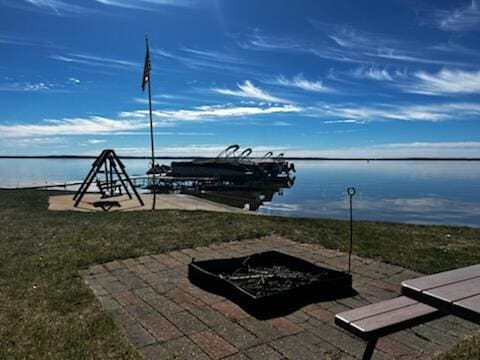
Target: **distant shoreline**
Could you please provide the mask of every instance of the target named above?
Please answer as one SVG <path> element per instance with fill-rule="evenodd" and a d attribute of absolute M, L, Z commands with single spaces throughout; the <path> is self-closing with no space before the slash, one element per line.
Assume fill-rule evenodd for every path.
<path fill-rule="evenodd" d="M 454 158 L 450 157 L 416 157 L 374 158 L 376 157 L 368 158 L 356 158 L 344 157 L 340 158 L 332 157 L 284 157 L 285 160 L 314 161 L 480 161 L 480 158 L 474 158 L 458 157 Z M 78 155 L 41 155 L 37 156 L 19 155 L 10 156 L 6 155 L 0 155 L 0 159 L 94 159 L 98 156 Z M 156 159 L 163 159 L 167 160 L 176 159 L 199 159 L 212 158 L 205 156 L 157 156 Z M 118 156 L 122 159 L 149 160 L 152 159 L 147 156 Z"/>

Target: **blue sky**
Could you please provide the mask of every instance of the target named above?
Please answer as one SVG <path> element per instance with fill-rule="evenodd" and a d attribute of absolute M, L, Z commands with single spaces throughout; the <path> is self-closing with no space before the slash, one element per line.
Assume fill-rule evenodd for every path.
<path fill-rule="evenodd" d="M 152 86 L 157 155 L 213 155 L 231 143 L 254 147 L 258 155 L 270 149 L 297 156 L 480 156 L 480 1 L 368 0 L 305 1 L 265 0 L 0 0 L 0 155 L 97 154 L 102 148 L 115 148 L 120 154 L 149 155 L 149 130 L 146 97 L 140 86 L 145 51 L 144 36 L 149 35 L 152 60 Z"/>

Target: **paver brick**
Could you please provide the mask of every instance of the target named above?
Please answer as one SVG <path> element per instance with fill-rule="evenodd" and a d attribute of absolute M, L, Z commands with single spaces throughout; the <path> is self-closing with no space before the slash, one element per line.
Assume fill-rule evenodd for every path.
<path fill-rule="evenodd" d="M 214 359 L 220 359 L 229 355 L 235 354 L 238 350 L 233 346 L 224 340 L 216 334 L 211 330 L 206 330 L 192 335 L 191 338 L 198 346 Z"/>
<path fill-rule="evenodd" d="M 130 305 L 125 306 L 125 309 L 135 318 L 139 319 L 143 318 L 156 311 L 150 306 L 150 305 L 142 301 L 141 303 L 138 303 Z"/>
<path fill-rule="evenodd" d="M 331 321 L 334 317 L 335 314 L 321 307 L 316 304 L 311 304 L 303 309 L 304 312 L 310 316 L 314 318 L 323 322 Z"/>
<path fill-rule="evenodd" d="M 404 344 L 399 342 L 390 336 L 386 336 L 379 339 L 378 340 L 376 348 L 396 358 L 410 358 L 412 359 L 422 354 L 418 351 Z"/>
<path fill-rule="evenodd" d="M 129 267 L 129 270 L 135 274 L 142 274 L 147 273 L 150 271 L 143 263 L 141 264 L 140 264 Z"/>
<path fill-rule="evenodd" d="M 246 349 L 259 344 L 263 341 L 261 339 L 250 332 L 243 327 L 231 321 L 232 320 L 225 319 L 221 324 L 213 328 L 216 333 L 225 339 L 239 349 Z"/>
<path fill-rule="evenodd" d="M 284 358 L 282 355 L 271 347 L 265 344 L 263 344 L 250 349 L 245 352 L 249 359 L 254 360 L 280 360 Z"/>
<path fill-rule="evenodd" d="M 237 353 L 235 354 L 222 359 L 223 360 L 251 360 L 251 358 L 246 356 L 245 354 L 241 353 Z"/>
<path fill-rule="evenodd" d="M 110 271 L 120 269 L 124 267 L 124 264 L 120 261 L 116 260 L 104 264 L 105 267 Z"/>
<path fill-rule="evenodd" d="M 97 264 L 99 265 L 94 265 L 89 267 L 89 273 L 92 274 L 96 274 L 108 271 L 109 270 L 102 265 L 103 264 Z"/>
<path fill-rule="evenodd" d="M 291 335 L 272 341 L 269 345 L 279 352 L 284 356 L 289 359 L 302 360 L 310 360 L 318 358 L 318 354 L 312 351 L 301 344 L 297 339 L 295 335 Z"/>
<path fill-rule="evenodd" d="M 157 260 L 152 258 L 149 262 L 145 262 L 144 265 L 149 271 L 150 272 L 160 272 L 168 268 Z"/>
<path fill-rule="evenodd" d="M 185 336 L 178 338 L 174 339 L 163 344 L 163 347 L 170 353 L 174 354 L 176 359 L 199 360 L 212 360 L 209 356 L 193 342 Z"/>
<path fill-rule="evenodd" d="M 304 328 L 300 325 L 294 323 L 284 317 L 278 317 L 280 318 L 276 318 L 268 320 L 269 323 L 280 331 L 285 335 L 291 335 L 296 334 L 304 330 Z"/>
<path fill-rule="evenodd" d="M 169 320 L 182 332 L 187 335 L 188 335 L 207 329 L 207 326 L 190 313 L 186 311 L 179 311 L 181 312 L 169 313 L 165 314 L 165 317 Z"/>
<path fill-rule="evenodd" d="M 123 324 L 122 328 L 129 341 L 136 347 L 144 347 L 152 344 L 156 342 L 155 338 L 137 322 L 132 322 Z"/>
<path fill-rule="evenodd" d="M 109 293 L 111 294 L 123 292 L 129 290 L 124 284 L 117 280 L 112 281 L 112 280 L 103 281 L 105 280 L 99 280 L 100 285 Z"/>
<path fill-rule="evenodd" d="M 97 297 L 100 296 L 108 295 L 108 293 L 96 279 L 92 278 L 88 280 L 87 283 L 90 287 L 94 293 Z"/>
<path fill-rule="evenodd" d="M 112 310 L 118 308 L 120 308 L 120 304 L 110 295 L 106 295 L 104 296 L 100 296 L 99 299 L 104 309 L 108 311 L 108 310 Z"/>
<path fill-rule="evenodd" d="M 211 305 L 214 309 L 220 312 L 230 319 L 239 320 L 245 318 L 249 316 L 246 312 L 237 305 L 227 300 L 225 300 Z"/>
<path fill-rule="evenodd" d="M 200 300 L 185 292 L 180 290 L 175 290 L 173 294 L 170 297 L 171 299 L 185 309 L 192 309 L 196 307 L 199 307 L 207 305 L 206 304 Z"/>
<path fill-rule="evenodd" d="M 197 307 L 190 310 L 195 316 L 208 326 L 212 328 L 221 324 L 227 319 L 223 314 L 209 306 L 204 306 L 202 307 Z"/>
<path fill-rule="evenodd" d="M 164 346 L 161 344 L 154 344 L 139 349 L 139 352 L 144 360 L 168 360 L 173 359 L 175 355 L 172 353 L 166 350 Z"/>
<path fill-rule="evenodd" d="M 164 296 L 160 295 L 157 296 L 147 300 L 148 303 L 156 310 L 160 313 L 164 315 L 168 314 L 173 313 L 179 312 L 183 310 L 183 308 L 169 299 Z"/>
<path fill-rule="evenodd" d="M 285 335 L 278 329 L 266 321 L 260 321 L 252 317 L 246 317 L 248 318 L 241 319 L 238 323 L 255 335 L 263 340 L 263 341 L 267 342 L 281 337 Z"/>
<path fill-rule="evenodd" d="M 174 251 L 167 254 L 182 264 L 187 264 L 191 262 L 191 257 L 179 251 Z"/>
<path fill-rule="evenodd" d="M 158 260 L 161 264 L 170 269 L 171 268 L 173 268 L 181 265 L 183 264 L 179 261 L 166 254 L 161 254 L 157 255 L 153 255 L 154 258 Z"/>
<path fill-rule="evenodd" d="M 148 302 L 148 300 L 158 297 L 159 297 L 159 294 L 154 290 L 150 287 L 143 287 L 145 288 L 136 289 L 133 291 L 137 296 L 143 300 Z"/>
<path fill-rule="evenodd" d="M 176 338 L 180 337 L 183 335 L 172 323 L 162 316 L 154 313 L 149 316 L 142 318 L 141 321 L 142 325 L 159 341 L 167 341 Z"/>
<path fill-rule="evenodd" d="M 115 293 L 113 296 L 120 304 L 125 306 L 127 305 L 142 304 L 143 302 L 136 294 L 131 291 L 125 291 L 127 292 Z"/>
<path fill-rule="evenodd" d="M 142 348 L 138 350 L 140 354 L 144 360 L 168 360 L 173 359 L 175 355 L 165 349 L 165 347 L 161 344 L 154 344 Z"/>

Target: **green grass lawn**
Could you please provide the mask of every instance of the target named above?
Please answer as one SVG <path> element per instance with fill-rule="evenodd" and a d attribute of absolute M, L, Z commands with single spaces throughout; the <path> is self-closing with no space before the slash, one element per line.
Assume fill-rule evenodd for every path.
<path fill-rule="evenodd" d="M 48 193 L 36 191 L 13 191 L 1 190 L 0 198 L 0 359 L 20 358 L 43 359 L 132 358 L 138 356 L 80 278 L 77 272 L 92 264 L 214 243 L 258 237 L 275 233 L 297 241 L 317 243 L 329 248 L 345 250 L 348 242 L 348 223 L 343 221 L 283 218 L 219 213 L 174 211 L 111 213 L 48 212 Z M 435 226 L 419 226 L 378 222 L 357 222 L 355 226 L 355 253 L 361 256 L 374 258 L 425 273 L 437 272 L 480 262 L 480 230 L 467 228 Z M 480 359 L 480 336 L 476 335 L 442 355 L 443 359 Z"/>

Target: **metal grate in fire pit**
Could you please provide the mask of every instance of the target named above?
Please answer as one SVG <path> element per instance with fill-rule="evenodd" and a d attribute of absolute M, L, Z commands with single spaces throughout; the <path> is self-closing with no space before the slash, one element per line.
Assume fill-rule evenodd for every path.
<path fill-rule="evenodd" d="M 189 266 L 188 276 L 192 283 L 208 291 L 216 293 L 226 297 L 233 301 L 258 318 L 267 318 L 285 314 L 290 312 L 309 303 L 348 296 L 352 294 L 352 279 L 350 274 L 318 266 L 299 258 L 275 251 L 268 251 L 245 257 L 199 261 L 192 260 Z"/>

